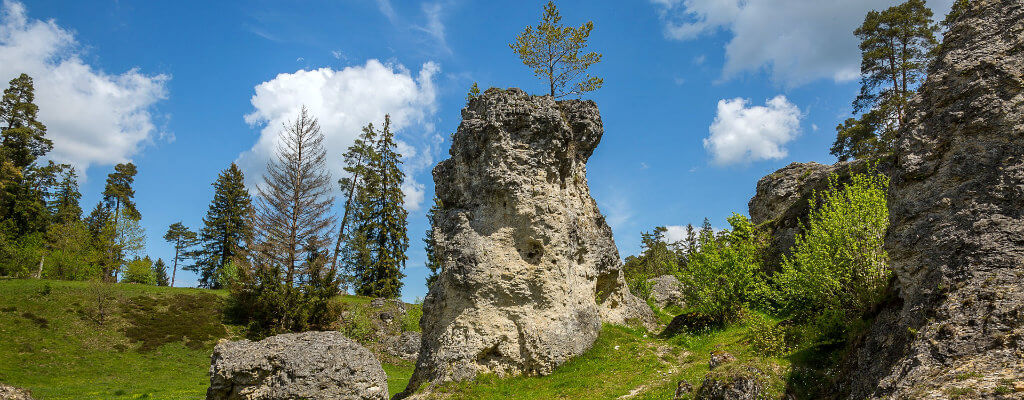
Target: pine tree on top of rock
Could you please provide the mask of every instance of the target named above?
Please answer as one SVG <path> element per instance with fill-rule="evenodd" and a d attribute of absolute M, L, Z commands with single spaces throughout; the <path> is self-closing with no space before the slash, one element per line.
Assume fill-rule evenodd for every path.
<path fill-rule="evenodd" d="M 830 152 L 842 161 L 884 155 L 891 151 L 896 134 L 907 120 L 907 106 L 912 93 L 925 77 L 928 64 L 938 43 L 935 34 L 939 27 L 932 21 L 933 14 L 923 0 L 908 0 L 903 3 L 881 11 L 872 11 L 867 14 L 862 25 L 853 32 L 862 41 L 859 46 L 862 54 L 861 69 L 861 90 L 853 104 L 855 113 L 864 113 L 858 118 L 851 118 L 837 127 L 837 137 Z"/>
<path fill-rule="evenodd" d="M 580 53 L 588 46 L 587 41 L 593 28 L 593 22 L 589 21 L 578 27 L 565 27 L 560 24 L 561 17 L 554 3 L 550 1 L 545 5 L 541 23 L 535 27 L 527 27 L 509 46 L 519 57 L 525 65 L 533 69 L 535 75 L 549 83 L 550 95 L 557 98 L 573 95 L 578 95 L 598 89 L 603 85 L 603 78 L 589 76 L 587 72 L 589 67 L 601 61 L 602 55 L 596 52 Z"/>

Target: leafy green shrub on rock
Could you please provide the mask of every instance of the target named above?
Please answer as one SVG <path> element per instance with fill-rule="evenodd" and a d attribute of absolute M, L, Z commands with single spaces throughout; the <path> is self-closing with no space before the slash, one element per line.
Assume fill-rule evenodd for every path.
<path fill-rule="evenodd" d="M 773 357 L 779 356 L 783 354 L 787 351 L 786 338 L 786 331 L 784 328 L 762 316 L 753 314 L 749 322 L 749 329 L 745 338 L 749 344 L 752 351 L 760 356 Z"/>

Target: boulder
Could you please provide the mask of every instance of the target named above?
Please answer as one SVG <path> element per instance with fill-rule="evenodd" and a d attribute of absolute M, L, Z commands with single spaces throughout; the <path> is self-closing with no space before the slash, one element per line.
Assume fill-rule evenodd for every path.
<path fill-rule="evenodd" d="M 423 337 L 419 358 L 407 392 L 419 388 L 423 383 L 470 379 L 481 373 L 543 375 L 590 348 L 603 323 L 654 322 L 650 307 L 630 293 L 624 281 L 621 260 L 610 229 L 589 192 L 585 165 L 604 133 L 598 108 L 593 101 L 569 100 L 556 102 L 551 96 L 531 96 L 518 89 L 490 89 L 473 100 L 462 110 L 462 122 L 454 135 L 449 157 L 434 168 L 435 190 L 442 207 L 434 214 L 434 239 L 441 270 L 424 301 L 421 325 Z"/>
<path fill-rule="evenodd" d="M 815 194 L 828 190 L 830 177 L 835 175 L 837 183 L 841 185 L 848 183 L 853 173 L 864 173 L 873 168 L 887 174 L 890 167 L 888 160 L 859 160 L 828 165 L 813 162 L 803 163 L 792 163 L 787 166 L 761 178 L 757 183 L 755 196 L 748 202 L 748 211 L 752 222 L 770 234 L 770 242 L 765 254 L 765 267 L 770 271 L 778 270 L 784 256 L 789 255 L 802 228 L 807 222 Z"/>
<path fill-rule="evenodd" d="M 207 400 L 345 399 L 356 400 L 388 400 L 387 378 L 380 364 L 370 351 L 338 332 L 305 332 L 273 336 L 258 342 L 246 340 L 236 341 L 222 341 L 215 347 L 210 368 L 211 384 L 207 392 Z"/>
<path fill-rule="evenodd" d="M 709 370 L 713 370 L 717 367 L 721 365 L 736 361 L 736 357 L 731 354 L 727 352 L 721 351 L 714 351 L 710 354 L 709 365 Z"/>
<path fill-rule="evenodd" d="M 651 292 L 650 296 L 652 301 L 660 308 L 664 308 L 670 305 L 674 305 L 680 308 L 685 308 L 685 302 L 683 296 L 683 285 L 674 275 L 663 275 L 658 277 L 650 279 L 649 282 L 651 285 Z"/>
<path fill-rule="evenodd" d="M 392 356 L 409 361 L 415 361 L 419 353 L 421 342 L 421 336 L 420 332 L 404 332 L 398 336 L 391 336 L 387 337 L 385 351 Z"/>
<path fill-rule="evenodd" d="M 754 366 L 742 363 L 728 363 L 706 374 L 694 397 L 697 400 L 759 400 L 767 398 L 768 380 L 764 372 L 760 369 Z"/>
<path fill-rule="evenodd" d="M 1002 382 L 1012 382 L 1024 377 L 1024 239 L 1024 3 L 1020 0 L 971 0 L 966 11 L 948 32 L 926 79 L 910 106 L 907 127 L 896 140 L 895 163 L 889 195 L 890 226 L 885 243 L 895 277 L 889 301 L 882 306 L 871 329 L 851 354 L 842 393 L 850 399 L 945 398 L 965 388 L 974 388 L 976 397 L 997 398 L 992 389 Z"/>
<path fill-rule="evenodd" d="M 0 400 L 33 400 L 29 392 L 15 387 L 0 383 Z"/>

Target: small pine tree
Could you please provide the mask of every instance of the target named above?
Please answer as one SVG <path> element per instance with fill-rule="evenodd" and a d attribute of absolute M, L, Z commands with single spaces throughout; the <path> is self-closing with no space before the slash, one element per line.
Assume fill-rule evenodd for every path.
<path fill-rule="evenodd" d="M 435 282 L 441 270 L 441 265 L 439 256 L 437 252 L 434 236 L 435 236 L 435 224 L 436 214 L 441 210 L 442 206 L 440 199 L 435 196 L 433 204 L 426 215 L 429 225 L 429 229 L 425 232 L 424 243 L 424 248 L 426 255 L 426 266 L 430 272 L 426 280 L 428 288 Z"/>
<path fill-rule="evenodd" d="M 554 3 L 550 1 L 545 5 L 541 23 L 536 27 L 527 27 L 509 46 L 520 58 L 525 65 L 534 70 L 534 74 L 548 82 L 550 95 L 557 98 L 580 94 L 599 89 L 603 84 L 603 79 L 589 76 L 586 72 L 589 67 L 601 61 L 602 54 L 594 52 L 580 54 L 587 46 L 587 41 L 593 28 L 593 22 L 588 22 L 578 27 L 564 27 L 560 25 L 561 17 Z"/>
<path fill-rule="evenodd" d="M 471 87 L 467 95 L 467 103 L 472 100 L 480 96 L 480 90 L 476 82 L 474 82 Z"/>
<path fill-rule="evenodd" d="M 155 275 L 156 285 L 159 286 L 169 286 L 170 282 L 169 278 L 167 274 L 167 267 L 162 258 L 158 258 L 158 259 L 153 265 L 153 274 Z"/>
<path fill-rule="evenodd" d="M 172 288 L 176 279 L 176 272 L 180 262 L 184 262 L 193 255 L 191 248 L 197 244 L 198 240 L 197 234 L 184 225 L 179 221 L 169 226 L 168 230 L 163 237 L 175 250 L 175 254 L 172 260 L 172 275 L 170 285 Z M 186 267 L 183 269 L 196 271 L 196 267 Z"/>

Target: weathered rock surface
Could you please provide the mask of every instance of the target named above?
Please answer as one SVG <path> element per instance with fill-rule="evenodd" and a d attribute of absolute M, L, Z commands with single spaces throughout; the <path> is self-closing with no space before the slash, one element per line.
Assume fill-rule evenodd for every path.
<path fill-rule="evenodd" d="M 729 363 L 707 374 L 704 378 L 694 397 L 697 400 L 756 400 L 767 399 L 767 391 L 768 381 L 763 371 L 756 367 L 740 363 Z"/>
<path fill-rule="evenodd" d="M 622 324 L 631 321 L 654 321 L 648 306 L 629 293 L 622 274 L 621 261 L 609 227 L 589 192 L 585 164 L 604 134 L 598 108 L 593 101 L 557 101 L 547 96 L 530 96 L 518 89 L 490 89 L 463 108 L 463 121 L 454 136 L 449 158 L 434 168 L 435 189 L 443 207 L 435 215 L 435 243 L 443 269 L 424 301 L 423 342 L 410 389 L 418 388 L 422 383 L 470 379 L 481 373 L 542 375 L 590 348 L 604 322 Z"/>
<path fill-rule="evenodd" d="M 29 392 L 25 390 L 19 389 L 15 387 L 0 383 L 0 400 L 33 400 Z"/>
<path fill-rule="evenodd" d="M 807 221 L 815 194 L 828 190 L 830 176 L 835 175 L 839 184 L 849 183 L 851 174 L 866 172 L 872 166 L 887 173 L 889 167 L 887 162 L 876 160 L 858 160 L 828 165 L 813 162 L 803 163 L 792 163 L 787 166 L 761 178 L 757 183 L 756 194 L 748 203 L 748 209 L 752 222 L 765 228 L 770 235 L 770 244 L 765 255 L 765 267 L 770 270 L 777 270 L 784 256 L 789 255 L 798 235 Z"/>
<path fill-rule="evenodd" d="M 851 356 L 850 379 L 842 390 L 851 399 L 911 398 L 916 399 L 951 398 L 951 394 L 971 389 L 970 398 L 1016 398 L 1022 394 L 998 395 L 995 388 L 1002 382 L 1020 381 L 1024 375 L 1024 210 L 1024 0 L 972 0 L 968 10 L 947 34 L 938 57 L 911 108 L 909 127 L 897 140 L 895 167 L 890 190 L 890 229 L 885 242 L 895 276 L 891 301 L 885 305 L 864 341 Z"/>
<path fill-rule="evenodd" d="M 231 342 L 223 341 L 214 348 L 210 372 L 211 384 L 207 392 L 207 400 L 349 399 L 354 400 L 383 400 L 388 398 L 387 378 L 380 364 L 370 351 L 338 332 L 303 332 L 305 333 L 277 335 L 258 342 L 246 340 Z"/>
<path fill-rule="evenodd" d="M 391 336 L 387 337 L 385 345 L 385 351 L 392 356 L 409 361 L 415 361 L 418 357 L 421 344 L 421 332 L 404 332 L 398 336 Z"/>
<path fill-rule="evenodd" d="M 685 303 L 683 295 L 683 285 L 674 275 L 663 275 L 649 280 L 651 284 L 651 300 L 660 308 L 664 308 L 670 305 L 674 305 L 681 308 L 685 308 Z"/>

